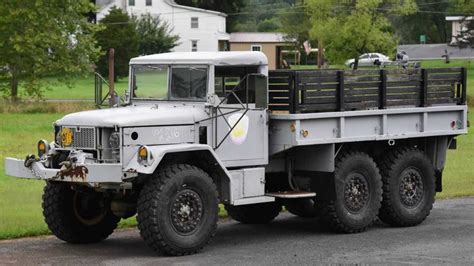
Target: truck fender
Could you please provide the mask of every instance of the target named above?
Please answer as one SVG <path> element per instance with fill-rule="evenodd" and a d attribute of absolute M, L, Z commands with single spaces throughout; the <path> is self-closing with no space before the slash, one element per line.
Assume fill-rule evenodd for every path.
<path fill-rule="evenodd" d="M 125 166 L 124 170 L 125 172 L 149 175 L 153 174 L 160 165 L 160 163 L 167 159 L 171 156 L 173 158 L 188 153 L 193 153 L 199 155 L 199 158 L 206 159 L 212 171 L 208 171 L 208 173 L 215 181 L 219 189 L 221 199 L 224 201 L 230 197 L 231 175 L 227 169 L 211 147 L 209 145 L 201 144 L 178 144 L 174 145 L 169 145 L 147 146 L 148 149 L 151 153 L 152 158 L 147 164 L 138 162 L 138 148 L 129 163 Z"/>
<path fill-rule="evenodd" d="M 133 157 L 128 164 L 124 169 L 127 172 L 134 172 L 144 174 L 153 174 L 156 169 L 160 163 L 167 154 L 188 152 L 201 151 L 205 151 L 210 153 L 214 159 L 229 177 L 229 174 L 225 167 L 210 146 L 203 144 L 178 144 L 174 145 L 167 145 L 151 146 L 147 146 L 148 150 L 151 151 L 151 162 L 145 163 L 138 163 L 138 148 Z"/>

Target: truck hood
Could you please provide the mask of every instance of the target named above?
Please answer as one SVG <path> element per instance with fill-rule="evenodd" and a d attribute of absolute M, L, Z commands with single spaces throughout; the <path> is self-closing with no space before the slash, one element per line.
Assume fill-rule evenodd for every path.
<path fill-rule="evenodd" d="M 209 117 L 205 110 L 203 105 L 190 106 L 178 105 L 151 105 L 131 106 L 107 109 L 86 111 L 69 114 L 56 121 L 56 124 L 60 126 L 82 126 L 105 127 L 112 127 L 116 126 L 121 127 L 147 126 L 154 125 L 166 125 L 189 124 L 194 124 L 195 122 Z"/>

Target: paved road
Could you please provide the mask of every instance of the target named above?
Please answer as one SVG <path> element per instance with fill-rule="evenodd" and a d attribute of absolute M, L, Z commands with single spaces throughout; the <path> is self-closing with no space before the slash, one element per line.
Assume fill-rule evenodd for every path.
<path fill-rule="evenodd" d="M 409 228 L 391 228 L 379 223 L 365 233 L 350 235 L 341 235 L 330 233 L 318 226 L 315 220 L 297 218 L 286 213 L 282 214 L 272 224 L 259 226 L 242 225 L 231 221 L 222 221 L 213 242 L 200 253 L 195 255 L 182 257 L 164 257 L 150 252 L 139 236 L 137 230 L 133 229 L 119 231 L 102 243 L 84 246 L 66 244 L 50 236 L 17 240 L 0 241 L 0 264 L 62 264 L 145 265 L 266 265 L 311 264 L 330 263 L 352 263 L 411 264 L 415 263 L 436 264 L 474 264 L 474 198 L 467 199 L 446 200 L 437 202 L 431 216 L 420 226 Z"/>

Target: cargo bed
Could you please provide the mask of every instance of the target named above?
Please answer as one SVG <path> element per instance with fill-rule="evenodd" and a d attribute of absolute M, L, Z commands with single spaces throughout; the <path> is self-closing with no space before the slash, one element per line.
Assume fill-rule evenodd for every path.
<path fill-rule="evenodd" d="M 466 68 L 451 68 L 447 69 L 373 70 L 346 71 L 330 70 L 296 71 L 274 71 L 269 74 L 269 100 L 272 113 L 270 117 L 270 154 L 275 154 L 295 146 L 365 141 L 387 140 L 439 136 L 453 136 L 467 133 L 466 76 Z"/>

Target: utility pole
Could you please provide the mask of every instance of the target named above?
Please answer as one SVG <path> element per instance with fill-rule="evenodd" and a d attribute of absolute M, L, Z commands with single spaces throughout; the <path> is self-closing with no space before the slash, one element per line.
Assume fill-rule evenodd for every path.
<path fill-rule="evenodd" d="M 111 107 L 115 105 L 117 99 L 114 88 L 114 76 L 115 78 L 114 69 L 114 58 L 115 52 L 114 48 L 110 48 L 109 50 L 108 59 L 108 70 L 109 90 L 109 107 Z"/>

